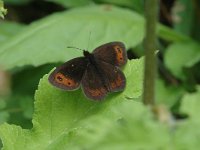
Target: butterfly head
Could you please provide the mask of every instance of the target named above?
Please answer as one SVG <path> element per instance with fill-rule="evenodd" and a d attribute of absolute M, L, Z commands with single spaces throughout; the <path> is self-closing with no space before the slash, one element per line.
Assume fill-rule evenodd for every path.
<path fill-rule="evenodd" d="M 91 55 L 88 51 L 84 50 L 83 49 L 83 54 L 85 57 L 89 57 Z"/>

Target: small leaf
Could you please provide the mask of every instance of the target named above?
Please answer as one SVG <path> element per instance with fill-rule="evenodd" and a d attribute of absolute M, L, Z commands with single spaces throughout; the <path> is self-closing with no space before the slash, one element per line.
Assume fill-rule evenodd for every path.
<path fill-rule="evenodd" d="M 200 52 L 199 54 L 200 45 L 196 43 L 192 42 L 188 42 L 182 43 L 182 42 L 180 43 L 175 43 L 169 46 L 169 47 L 166 52 L 165 57 L 165 63 L 166 65 L 175 76 L 181 79 L 185 79 L 185 76 L 183 72 L 183 67 L 190 67 L 192 66 L 199 61 L 200 61 Z M 179 56 L 181 57 L 178 57 Z"/>
<path fill-rule="evenodd" d="M 180 123 L 176 132 L 174 136 L 175 142 L 177 146 L 180 149 L 195 149 L 200 146 L 199 140 L 200 134 L 200 122 L 199 118 L 200 110 L 199 108 L 200 104 L 199 98 L 200 100 L 200 88 L 198 85 L 197 90 L 198 88 L 197 92 L 193 93 L 188 93 L 183 97 L 182 102 L 181 112 L 186 113 L 188 114 L 189 118 L 185 120 Z"/>
<path fill-rule="evenodd" d="M 157 79 L 156 82 L 156 96 L 155 100 L 156 98 L 156 103 L 159 104 L 164 104 L 169 108 L 170 108 L 176 104 L 179 99 L 180 101 L 180 99 L 182 96 L 184 92 L 184 89 L 183 88 L 179 86 L 165 85 L 164 81 L 160 79 Z"/>
<path fill-rule="evenodd" d="M 7 13 L 7 9 L 4 8 L 4 4 L 2 0 L 0 0 L 0 17 L 4 19 L 4 15 L 8 14 Z"/>
<path fill-rule="evenodd" d="M 194 122 L 196 122 L 200 124 L 199 115 L 198 115 L 200 112 L 199 107 L 200 103 L 199 98 L 200 100 L 200 86 L 197 86 L 197 91 L 193 93 L 188 93 L 184 95 L 182 102 L 181 112 L 188 113 L 189 117 L 190 120 Z"/>

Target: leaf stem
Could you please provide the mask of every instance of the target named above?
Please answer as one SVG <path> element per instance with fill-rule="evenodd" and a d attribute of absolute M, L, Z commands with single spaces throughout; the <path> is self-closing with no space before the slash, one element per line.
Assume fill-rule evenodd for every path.
<path fill-rule="evenodd" d="M 146 24 L 146 35 L 144 43 L 145 53 L 145 61 L 144 80 L 144 86 L 143 103 L 147 105 L 153 105 L 154 103 L 154 97 L 155 93 L 154 92 L 156 72 L 156 58 L 155 54 L 156 46 L 156 37 L 157 39 L 156 33 L 156 29 L 158 10 L 159 0 L 146 0 L 145 2 L 145 6 Z"/>

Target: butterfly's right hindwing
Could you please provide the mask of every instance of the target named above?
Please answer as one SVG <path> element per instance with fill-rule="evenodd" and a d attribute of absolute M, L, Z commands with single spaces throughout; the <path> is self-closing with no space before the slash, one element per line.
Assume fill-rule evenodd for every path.
<path fill-rule="evenodd" d="M 103 83 L 101 74 L 98 73 L 98 71 L 94 65 L 89 64 L 86 70 L 82 80 L 82 87 L 83 91 L 88 98 L 95 100 L 100 100 L 102 99 L 107 95 L 108 91 L 106 87 L 104 81 Z"/>

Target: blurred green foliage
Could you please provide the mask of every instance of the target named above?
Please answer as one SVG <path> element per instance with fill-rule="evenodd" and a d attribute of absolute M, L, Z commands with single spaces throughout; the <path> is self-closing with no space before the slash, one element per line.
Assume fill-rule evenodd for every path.
<path fill-rule="evenodd" d="M 178 0 L 171 5 L 171 13 L 165 14 L 172 25 L 168 27 L 162 23 L 158 23 L 158 68 L 159 72 L 156 83 L 156 103 L 163 106 L 174 114 L 174 116 L 164 113 L 164 110 L 158 111 L 158 115 L 168 119 L 161 123 L 155 119 L 151 111 L 141 103 L 143 77 L 143 41 L 145 33 L 144 1 L 138 0 L 47 0 L 43 1 L 25 0 L 4 0 L 5 7 L 0 0 L 0 16 L 6 18 L 0 21 L 0 70 L 11 75 L 11 93 L 6 93 L 0 96 L 0 135 L 4 149 L 12 150 L 33 149 L 69 149 L 108 150 L 156 149 L 195 149 L 200 146 L 198 141 L 200 122 L 198 118 L 200 93 L 200 73 L 199 69 L 200 65 L 200 32 L 199 28 L 200 22 L 199 10 L 200 3 L 196 1 Z M 72 92 L 64 92 L 51 86 L 47 79 L 49 72 L 56 66 L 72 58 L 82 55 L 80 51 L 66 48 L 69 46 L 74 46 L 92 51 L 96 47 L 109 41 L 120 41 L 124 42 L 130 55 L 142 58 L 130 60 L 123 70 L 127 78 L 127 86 L 124 92 L 111 94 L 102 102 L 94 102 L 86 99 L 80 89 Z M 180 122 L 177 118 L 181 117 L 184 113 L 189 117 Z M 161 12 L 165 2 L 161 0 Z M 27 23 L 24 18 L 33 19 Z M 9 79 L 2 78 L 0 73 L 0 81 Z M 31 10 L 38 17 L 32 16 Z M 4 16 L 6 7 L 8 14 Z"/>

